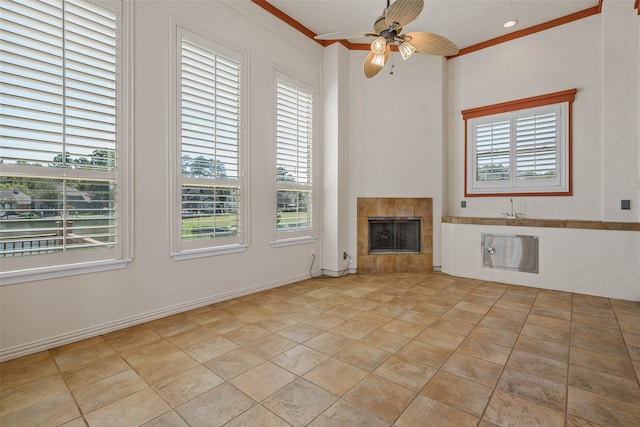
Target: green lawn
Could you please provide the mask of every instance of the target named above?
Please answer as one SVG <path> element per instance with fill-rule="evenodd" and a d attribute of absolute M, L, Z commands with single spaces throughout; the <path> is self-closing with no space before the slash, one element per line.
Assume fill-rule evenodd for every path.
<path fill-rule="evenodd" d="M 191 231 L 191 229 L 201 227 L 210 227 L 214 225 L 214 215 L 209 216 L 200 216 L 182 219 L 182 226 L 183 234 Z M 294 224 L 300 222 L 307 222 L 307 217 L 306 213 L 302 213 L 298 214 L 294 212 L 284 212 L 279 214 L 279 224 L 283 225 Z M 237 227 L 239 219 L 237 214 L 227 214 L 223 215 L 215 215 L 215 225 L 218 227 L 232 228 Z"/>

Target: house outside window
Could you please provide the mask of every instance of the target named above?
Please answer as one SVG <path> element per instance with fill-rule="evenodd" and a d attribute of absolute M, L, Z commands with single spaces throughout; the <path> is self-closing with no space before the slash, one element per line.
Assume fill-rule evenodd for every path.
<path fill-rule="evenodd" d="M 2 27 L 0 50 L 1 71 L 0 156 L 0 256 L 3 284 L 123 267 L 130 257 L 130 191 L 127 179 L 130 166 L 128 128 L 130 75 L 126 65 L 130 40 L 124 24 L 128 8 L 119 1 L 64 0 L 48 2 L 29 0 L 4 1 L 0 3 Z"/>
<path fill-rule="evenodd" d="M 306 240 L 314 237 L 314 179 L 313 156 L 313 88 L 283 73 L 276 72 L 275 83 L 275 197 L 276 220 L 275 229 L 275 241 L 286 242 L 295 242 L 300 239 Z"/>
<path fill-rule="evenodd" d="M 571 124 L 572 104 L 576 93 L 575 89 L 561 92 L 462 111 L 466 126 L 465 139 L 465 192 L 465 196 L 548 195 L 571 195 Z"/>
<path fill-rule="evenodd" d="M 244 59 L 241 54 L 213 42 L 208 38 L 176 25 L 175 110 L 176 123 L 172 157 L 174 174 L 173 201 L 174 222 L 172 252 L 176 259 L 210 255 L 244 250 L 246 241 L 243 163 L 243 92 L 242 71 Z"/>

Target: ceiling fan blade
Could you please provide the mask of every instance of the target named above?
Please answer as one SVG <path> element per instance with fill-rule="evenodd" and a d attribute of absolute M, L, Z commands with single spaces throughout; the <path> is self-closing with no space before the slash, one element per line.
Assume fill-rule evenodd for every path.
<path fill-rule="evenodd" d="M 445 37 L 433 33 L 417 32 L 411 32 L 399 37 L 411 44 L 415 48 L 417 52 L 429 54 L 433 55 L 448 56 L 456 55 L 459 50 L 455 44 Z"/>
<path fill-rule="evenodd" d="M 376 75 L 384 66 L 388 60 L 390 55 L 390 50 L 391 50 L 389 45 L 387 45 L 385 51 L 384 55 L 384 59 L 382 65 L 375 63 L 374 58 L 376 54 L 372 50 L 368 55 L 365 60 L 364 65 L 364 73 L 367 78 L 370 78 Z"/>
<path fill-rule="evenodd" d="M 424 4 L 424 0 L 397 0 L 392 4 L 390 5 L 385 14 L 385 19 L 388 27 L 395 23 L 397 27 L 403 27 L 414 20 L 422 11 Z"/>
<path fill-rule="evenodd" d="M 375 37 L 378 35 L 373 33 L 365 31 L 360 31 L 358 32 L 340 32 L 328 33 L 314 36 L 314 39 L 319 40 L 340 40 L 353 39 L 367 37 Z"/>

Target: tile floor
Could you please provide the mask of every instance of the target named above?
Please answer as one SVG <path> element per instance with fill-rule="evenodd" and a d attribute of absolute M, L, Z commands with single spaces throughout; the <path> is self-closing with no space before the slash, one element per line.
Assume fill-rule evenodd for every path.
<path fill-rule="evenodd" d="M 315 279 L 216 304 L 3 363 L 1 367 L 0 424 L 4 426 L 308 426 L 487 426 L 528 425 L 553 426 L 640 426 L 640 303 L 616 300 L 452 277 L 441 273 L 395 273 Z"/>

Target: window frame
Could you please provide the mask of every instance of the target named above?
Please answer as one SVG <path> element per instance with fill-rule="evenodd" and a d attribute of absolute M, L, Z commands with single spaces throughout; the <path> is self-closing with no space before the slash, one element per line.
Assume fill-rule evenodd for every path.
<path fill-rule="evenodd" d="M 526 196 L 572 196 L 572 109 L 577 89 L 571 89 L 563 91 L 465 110 L 461 112 L 464 122 L 464 153 L 464 191 L 465 197 Z M 519 114 L 531 110 L 544 111 L 556 110 L 559 118 L 559 140 L 557 150 L 556 168 L 558 172 L 553 179 L 522 180 L 517 177 L 516 150 L 515 130 Z M 501 119 L 508 120 L 510 124 L 510 160 L 513 165 L 511 169 L 514 173 L 508 181 L 483 182 L 476 180 L 477 169 L 475 135 L 477 125 L 483 123 L 496 122 Z"/>
<path fill-rule="evenodd" d="M 246 157 L 248 150 L 248 138 L 246 130 L 246 123 L 248 119 L 247 104 L 248 91 L 247 86 L 247 53 L 239 47 L 204 30 L 179 19 L 171 15 L 170 20 L 170 31 L 172 43 L 170 43 L 170 73 L 169 96 L 170 101 L 169 140 L 169 211 L 170 255 L 175 261 L 242 252 L 247 249 L 249 240 L 248 219 L 249 206 L 246 165 Z M 183 37 L 214 52 L 231 57 L 240 64 L 240 125 L 239 129 L 237 185 L 240 192 L 239 200 L 240 206 L 239 226 L 240 230 L 236 236 L 216 237 L 185 242 L 182 237 L 182 184 L 203 184 L 197 179 L 182 176 L 181 97 L 181 63 L 180 59 Z M 216 179 L 210 186 L 223 186 L 228 179 Z"/>
<path fill-rule="evenodd" d="M 271 225 L 271 247 L 278 247 L 315 242 L 318 224 L 317 212 L 317 178 L 318 174 L 317 159 L 317 145 L 318 119 L 316 98 L 318 93 L 317 86 L 290 72 L 275 66 L 272 69 L 271 100 L 270 104 L 273 108 L 271 139 L 271 160 L 272 164 L 271 171 L 272 198 Z M 312 97 L 311 140 L 309 150 L 311 174 L 310 172 L 310 184 L 279 184 L 277 179 L 278 173 L 278 143 L 277 139 L 278 125 L 278 110 L 277 106 L 278 94 L 278 81 L 282 81 L 286 84 L 308 92 Z M 278 194 L 279 190 L 305 191 L 310 192 L 310 210 L 308 214 L 311 219 L 311 226 L 306 229 L 295 231 L 278 231 Z"/>
<path fill-rule="evenodd" d="M 115 202 L 116 210 L 116 242 L 113 248 L 82 250 L 6 258 L 2 260 L 3 268 L 0 274 L 0 283 L 4 285 L 63 277 L 125 268 L 132 260 L 133 252 L 133 187 L 132 183 L 133 169 L 132 159 L 133 151 L 133 74 L 131 69 L 133 62 L 133 3 L 128 1 L 112 0 L 92 0 L 91 2 L 116 13 L 116 53 L 117 57 L 116 70 L 116 147 L 116 160 L 117 168 L 113 174 L 99 172 L 89 176 L 76 169 L 41 167 L 6 164 L 0 165 L 0 171 L 3 176 L 13 176 L 38 179 L 45 178 L 56 180 L 100 180 L 113 179 L 116 184 Z"/>

